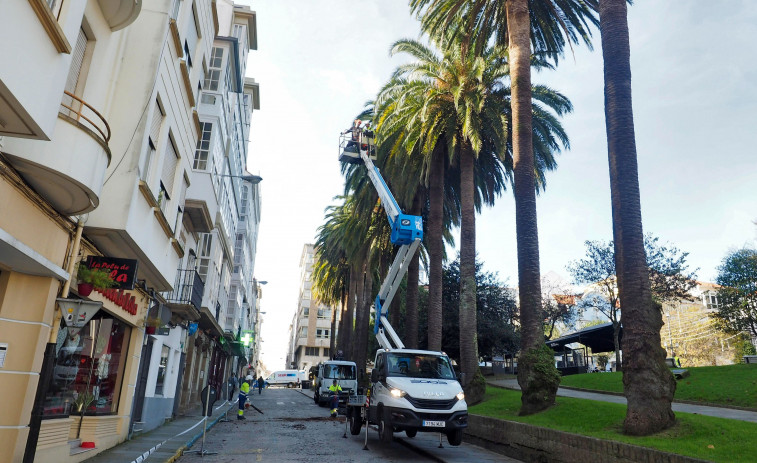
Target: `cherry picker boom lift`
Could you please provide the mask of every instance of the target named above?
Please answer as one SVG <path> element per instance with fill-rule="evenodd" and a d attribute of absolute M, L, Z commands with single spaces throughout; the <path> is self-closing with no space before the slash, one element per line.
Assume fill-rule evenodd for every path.
<path fill-rule="evenodd" d="M 449 358 L 444 352 L 407 349 L 389 322 L 388 310 L 412 259 L 423 238 L 423 226 L 422 217 L 403 213 L 373 161 L 377 158 L 373 131 L 360 129 L 358 124 L 340 136 L 340 161 L 364 165 L 370 180 L 377 191 L 391 228 L 390 241 L 400 247 L 375 300 L 375 322 L 374 331 L 381 349 L 377 352 L 371 378 L 370 398 L 366 401 L 364 397 L 350 397 L 348 414 L 351 434 L 358 435 L 364 422 L 377 424 L 381 441 L 391 443 L 393 432 L 405 431 L 408 437 L 413 437 L 419 432 L 438 432 L 446 435 L 450 445 L 459 445 L 468 419 L 467 406 L 462 389 Z"/>

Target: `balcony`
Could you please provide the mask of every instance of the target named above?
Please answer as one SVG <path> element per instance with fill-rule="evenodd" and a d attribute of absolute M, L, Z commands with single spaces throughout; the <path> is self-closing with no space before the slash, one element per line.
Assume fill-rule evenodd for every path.
<path fill-rule="evenodd" d="M 59 212 L 66 215 L 76 215 L 92 211 L 98 206 L 106 171 L 111 159 L 111 154 L 108 144 L 111 134 L 109 125 L 105 119 L 97 110 L 80 98 L 66 91 L 51 140 L 45 141 L 17 138 L 7 138 L 3 146 L 9 161 L 25 180 Z"/>
<path fill-rule="evenodd" d="M 104 18 L 113 32 L 124 28 L 133 23 L 137 18 L 141 10 L 142 0 L 99 0 L 99 4 Z"/>
<path fill-rule="evenodd" d="M 199 319 L 205 285 L 202 278 L 196 270 L 192 269 L 181 269 L 177 271 L 177 276 L 173 291 L 164 294 L 167 304 L 173 313 L 178 315 L 185 320 L 194 321 Z"/>

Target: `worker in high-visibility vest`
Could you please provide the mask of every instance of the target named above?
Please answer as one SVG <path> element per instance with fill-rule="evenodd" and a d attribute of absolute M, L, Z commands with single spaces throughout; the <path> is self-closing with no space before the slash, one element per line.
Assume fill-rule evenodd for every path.
<path fill-rule="evenodd" d="M 338 383 L 336 379 L 334 379 L 332 384 L 329 388 L 329 394 L 331 398 L 331 417 L 336 417 L 338 408 L 339 398 L 339 394 L 342 390 L 341 386 Z"/>
<path fill-rule="evenodd" d="M 252 375 L 247 375 L 244 382 L 240 385 L 238 398 L 239 404 L 238 416 L 237 419 L 240 420 L 244 420 L 246 419 L 244 415 L 245 403 L 247 400 L 247 396 L 250 390 L 250 384 L 252 381 Z"/>
<path fill-rule="evenodd" d="M 674 362 L 674 366 L 678 368 L 681 368 L 681 363 L 680 358 L 676 355 L 674 353 L 674 358 L 673 356 Z"/>

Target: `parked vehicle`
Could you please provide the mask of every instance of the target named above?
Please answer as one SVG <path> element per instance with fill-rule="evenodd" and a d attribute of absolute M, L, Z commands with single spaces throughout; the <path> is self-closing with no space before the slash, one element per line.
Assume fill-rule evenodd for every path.
<path fill-rule="evenodd" d="M 305 370 L 282 370 L 278 371 L 274 371 L 266 380 L 266 386 L 285 386 L 291 388 L 298 386 L 301 380 L 306 374 Z"/>
<path fill-rule="evenodd" d="M 342 395 L 347 396 L 355 393 L 357 389 L 356 363 L 349 361 L 328 360 L 319 364 L 317 368 L 317 375 L 313 386 L 314 392 L 314 402 L 319 405 L 325 406 L 329 398 L 329 388 L 335 379 L 342 389 Z"/>

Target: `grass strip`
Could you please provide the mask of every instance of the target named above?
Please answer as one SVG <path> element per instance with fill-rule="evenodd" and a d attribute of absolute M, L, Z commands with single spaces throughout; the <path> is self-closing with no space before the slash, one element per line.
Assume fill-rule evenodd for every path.
<path fill-rule="evenodd" d="M 677 422 L 674 427 L 652 436 L 634 437 L 622 434 L 622 425 L 626 410 L 625 405 L 562 397 L 558 397 L 556 405 L 542 413 L 523 417 L 517 415 L 520 405 L 520 392 L 511 390 L 489 387 L 483 402 L 469 408 L 470 413 L 519 422 L 602 439 L 617 441 L 717 462 L 754 462 L 757 455 L 757 424 L 747 422 L 676 412 Z"/>
<path fill-rule="evenodd" d="M 738 364 L 734 365 L 687 368 L 691 375 L 678 381 L 675 399 L 712 404 L 718 404 L 757 409 L 757 365 L 751 364 Z M 611 373 L 595 373 L 565 376 L 561 380 L 561 385 L 578 388 L 623 393 L 622 372 Z"/>

